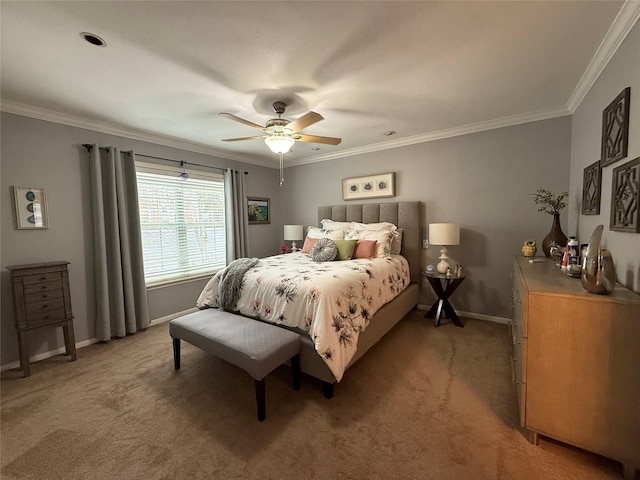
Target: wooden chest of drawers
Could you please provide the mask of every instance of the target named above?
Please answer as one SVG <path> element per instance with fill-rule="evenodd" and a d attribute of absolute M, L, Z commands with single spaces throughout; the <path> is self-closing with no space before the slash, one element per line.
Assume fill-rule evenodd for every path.
<path fill-rule="evenodd" d="M 12 266 L 6 267 L 10 272 L 14 304 L 15 324 L 18 335 L 20 362 L 25 378 L 30 375 L 29 355 L 26 334 L 29 330 L 48 327 L 62 327 L 64 335 L 66 354 L 71 356 L 72 361 L 77 360 L 68 277 L 68 261 L 55 262 Z"/>
<path fill-rule="evenodd" d="M 551 261 L 538 257 L 533 264 L 523 257 L 516 257 L 513 270 L 512 327 L 514 350 L 513 366 L 521 421 L 530 442 L 537 443 L 538 433 L 620 461 L 626 478 L 633 478 L 635 471 L 640 465 L 640 353 L 640 296 L 618 284 L 610 295 L 591 294 L 582 288 L 580 279 L 568 277 Z"/>

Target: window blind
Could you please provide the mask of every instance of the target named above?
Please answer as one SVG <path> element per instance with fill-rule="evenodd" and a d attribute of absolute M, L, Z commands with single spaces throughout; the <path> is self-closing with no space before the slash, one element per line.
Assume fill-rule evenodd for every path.
<path fill-rule="evenodd" d="M 226 250 L 224 182 L 221 175 L 199 172 L 189 172 L 189 180 L 182 180 L 175 168 L 171 169 L 156 165 L 136 162 L 139 209 L 144 262 L 145 282 L 149 285 L 211 273 L 225 267 L 226 263 Z"/>

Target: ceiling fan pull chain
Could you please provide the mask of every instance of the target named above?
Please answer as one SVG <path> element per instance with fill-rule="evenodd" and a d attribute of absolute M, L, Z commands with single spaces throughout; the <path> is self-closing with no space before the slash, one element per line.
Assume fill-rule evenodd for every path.
<path fill-rule="evenodd" d="M 279 186 L 283 186 L 284 182 L 284 178 L 283 161 L 283 153 L 279 153 L 279 157 L 280 173 L 280 179 Z"/>

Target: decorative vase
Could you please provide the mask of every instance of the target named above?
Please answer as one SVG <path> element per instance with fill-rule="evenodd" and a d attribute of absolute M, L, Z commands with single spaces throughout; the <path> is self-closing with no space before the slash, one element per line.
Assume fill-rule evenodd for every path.
<path fill-rule="evenodd" d="M 525 257 L 533 257 L 536 255 L 537 251 L 537 247 L 534 245 L 526 245 L 526 244 L 522 246 L 522 252 Z"/>
<path fill-rule="evenodd" d="M 568 240 L 566 236 L 562 231 L 559 218 L 560 214 L 556 212 L 553 216 L 553 221 L 551 229 L 543 240 L 542 244 L 542 248 L 546 258 L 551 258 L 551 253 L 550 253 L 552 245 L 558 245 L 562 247 L 566 246 Z"/>

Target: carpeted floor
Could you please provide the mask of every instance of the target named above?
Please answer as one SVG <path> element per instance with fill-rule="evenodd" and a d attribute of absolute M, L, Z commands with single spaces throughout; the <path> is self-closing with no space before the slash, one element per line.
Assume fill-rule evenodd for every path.
<path fill-rule="evenodd" d="M 261 424 L 256 419 L 253 380 L 244 372 L 183 342 L 182 369 L 174 372 L 168 323 L 152 326 L 146 331 L 123 339 L 80 349 L 75 363 L 62 355 L 32 364 L 32 376 L 24 380 L 18 370 L 3 372 L 1 386 L 1 479 L 66 479 L 386 479 L 543 479 L 582 480 L 619 478 L 619 463 L 543 438 L 538 446 L 530 445 L 519 431 L 515 391 L 511 381 L 509 336 L 507 326 L 465 318 L 464 330 L 447 323 L 436 328 L 418 312 L 412 312 L 348 372 L 330 401 L 323 397 L 320 382 L 304 376 L 300 392 L 291 389 L 289 368 L 282 366 L 267 378 L 267 419 Z"/>

